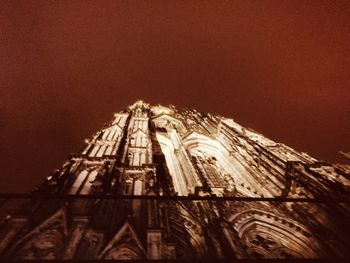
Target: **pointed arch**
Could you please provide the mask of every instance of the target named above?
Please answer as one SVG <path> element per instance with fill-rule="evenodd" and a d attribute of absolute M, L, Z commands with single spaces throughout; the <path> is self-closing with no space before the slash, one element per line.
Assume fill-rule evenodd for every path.
<path fill-rule="evenodd" d="M 126 221 L 122 227 L 117 232 L 109 243 L 102 251 L 98 257 L 98 259 L 140 259 L 145 258 L 146 253 L 143 245 L 135 230 L 130 223 L 131 222 Z"/>
<path fill-rule="evenodd" d="M 183 143 L 189 151 L 191 155 L 196 156 L 197 152 L 201 151 L 207 154 L 207 155 L 215 157 L 219 164 L 224 170 L 226 174 L 230 176 L 235 182 L 235 186 L 238 191 L 246 196 L 257 196 L 262 195 L 266 197 L 271 196 L 270 192 L 263 188 L 248 172 L 240 163 L 234 161 L 225 147 L 218 141 L 214 138 L 196 132 L 192 132 L 186 135 L 183 139 Z"/>
<path fill-rule="evenodd" d="M 237 232 L 243 244 L 247 248 L 247 252 L 251 257 L 266 258 L 286 258 L 290 257 L 301 258 L 316 258 L 322 256 L 322 251 L 319 244 L 312 236 L 309 230 L 303 225 L 291 219 L 258 209 L 251 208 L 239 213 L 235 214 L 228 218 Z"/>
<path fill-rule="evenodd" d="M 65 208 L 61 208 L 55 213 L 41 223 L 30 231 L 16 242 L 12 247 L 9 252 L 10 258 L 23 260 L 26 259 L 35 259 L 39 260 L 54 259 L 58 259 L 62 256 L 64 245 L 65 238 L 68 234 L 66 211 Z"/>

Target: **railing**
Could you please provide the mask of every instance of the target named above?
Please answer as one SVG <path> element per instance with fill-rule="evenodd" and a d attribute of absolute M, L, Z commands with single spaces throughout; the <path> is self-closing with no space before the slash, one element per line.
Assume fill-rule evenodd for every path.
<path fill-rule="evenodd" d="M 97 232 L 104 232 L 111 239 L 125 220 L 132 218 L 137 232 L 147 241 L 147 232 L 156 229 L 162 232 L 162 238 L 165 247 L 175 243 L 176 253 L 175 258 L 181 260 L 238 260 L 263 257 L 272 258 L 345 258 L 350 256 L 350 198 L 345 199 L 327 198 L 294 198 L 242 197 L 232 196 L 228 197 L 204 196 L 169 196 L 165 195 L 147 196 L 133 196 L 100 194 L 80 195 L 34 193 L 30 194 L 16 193 L 0 193 L 0 259 L 11 259 L 14 252 L 10 252 L 11 246 L 20 240 L 21 236 L 1 247 L 1 243 L 6 237 L 10 220 L 20 219 L 26 224 L 29 232 L 46 220 L 62 207 L 69 213 L 70 221 L 86 216 L 87 220 L 94 220 L 94 226 Z M 85 259 L 84 254 L 78 251 L 76 255 L 78 259 Z M 151 205 L 152 209 L 141 209 Z M 145 251 L 145 258 L 150 258 Z M 75 223 L 70 223 L 72 228 Z"/>

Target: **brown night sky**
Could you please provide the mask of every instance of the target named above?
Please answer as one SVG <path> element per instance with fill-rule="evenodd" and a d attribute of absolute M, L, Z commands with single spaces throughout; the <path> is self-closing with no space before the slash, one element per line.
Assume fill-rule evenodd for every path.
<path fill-rule="evenodd" d="M 19 1 L 0 1 L 0 113 L 1 165 L 0 192 L 29 191 L 61 164 L 68 154 L 79 150 L 83 141 L 112 117 L 113 112 L 120 111 L 139 98 L 151 103 L 174 104 L 179 108 L 192 107 L 205 112 L 215 112 L 234 119 L 242 125 L 255 129 L 273 140 L 284 143 L 300 151 L 304 151 L 317 158 L 330 162 L 345 161 L 336 151 L 341 150 L 350 151 L 349 133 L 350 99 L 350 3 L 345 1 L 168 1 Z"/>

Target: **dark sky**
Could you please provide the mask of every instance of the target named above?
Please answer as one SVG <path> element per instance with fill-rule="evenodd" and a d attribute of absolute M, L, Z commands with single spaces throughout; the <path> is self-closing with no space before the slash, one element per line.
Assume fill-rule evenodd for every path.
<path fill-rule="evenodd" d="M 59 167 L 68 154 L 79 150 L 84 140 L 111 118 L 113 113 L 121 110 L 139 98 L 151 103 L 174 104 L 179 108 L 192 107 L 205 112 L 215 112 L 234 119 L 242 125 L 255 129 L 273 140 L 284 143 L 300 151 L 305 151 L 317 158 L 330 162 L 345 161 L 336 151 L 341 150 L 350 151 L 349 133 L 350 101 L 350 5 L 348 1 L 246 1 L 42 1 L 11 1 L 0 1 L 0 149 L 1 161 L 0 192 L 28 191 L 44 179 L 54 169 Z"/>

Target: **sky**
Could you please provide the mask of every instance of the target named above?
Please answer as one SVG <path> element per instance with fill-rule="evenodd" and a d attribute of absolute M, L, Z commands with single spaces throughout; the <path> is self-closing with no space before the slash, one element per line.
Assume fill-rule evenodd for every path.
<path fill-rule="evenodd" d="M 179 109 L 187 107 L 232 118 L 242 125 L 254 129 L 272 140 L 286 144 L 299 151 L 306 152 L 318 159 L 330 162 L 347 162 L 337 151 L 350 151 L 350 1 L 252 1 L 66 1 L 0 1 L 0 155 L 1 159 L 0 192 L 23 192 L 30 191 L 55 169 L 60 167 L 69 154 L 79 151 L 84 141 L 111 119 L 114 112 L 120 111 L 138 99 L 154 104 L 174 104 Z"/>

